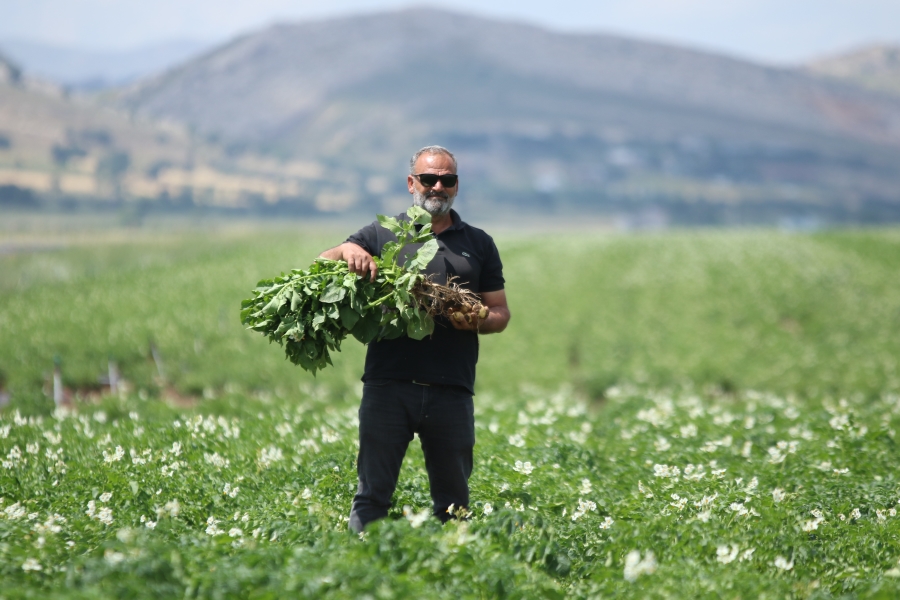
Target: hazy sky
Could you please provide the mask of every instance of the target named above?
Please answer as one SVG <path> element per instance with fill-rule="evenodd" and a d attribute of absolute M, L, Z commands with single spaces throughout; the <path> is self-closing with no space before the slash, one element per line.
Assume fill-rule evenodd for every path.
<path fill-rule="evenodd" d="M 900 0 L 553 0 L 459 0 L 455 2 L 432 3 L 428 6 L 524 21 L 560 30 L 608 32 L 678 43 L 770 62 L 795 62 L 873 42 L 900 43 Z M 309 19 L 411 6 L 410 2 L 383 0 L 312 0 L 3 0 L 0 39 L 13 37 L 97 49 L 123 49 L 174 38 L 220 41 L 276 21 Z"/>

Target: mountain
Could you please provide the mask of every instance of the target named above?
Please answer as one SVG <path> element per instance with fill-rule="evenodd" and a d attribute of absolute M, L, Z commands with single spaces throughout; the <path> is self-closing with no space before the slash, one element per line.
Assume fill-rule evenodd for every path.
<path fill-rule="evenodd" d="M 806 66 L 809 72 L 853 83 L 869 89 L 900 96 L 900 46 L 883 44 L 864 47 L 850 52 L 824 58 L 814 61 Z"/>
<path fill-rule="evenodd" d="M 278 212 L 284 199 L 289 197 L 293 213 L 329 208 L 328 198 L 319 199 L 309 191 L 323 169 L 319 164 L 297 161 L 277 161 L 248 152 L 238 157 L 228 156 L 219 145 L 193 136 L 187 128 L 178 124 L 153 122 L 102 106 L 83 97 L 73 97 L 47 83 L 22 77 L 15 66 L 0 58 L 0 216 L 4 210 L 111 210 L 131 213 L 154 209 L 178 211 L 214 210 Z"/>
<path fill-rule="evenodd" d="M 183 62 L 207 49 L 209 44 L 194 40 L 172 40 L 141 46 L 126 50 L 87 50 L 79 48 L 61 46 L 21 39 L 0 40 L 0 49 L 19 64 L 28 76 L 41 78 L 70 89 L 93 90 L 128 84 L 140 78 L 160 72 Z"/>
<path fill-rule="evenodd" d="M 340 179 L 325 183 L 331 192 L 354 198 L 350 203 L 385 208 L 403 201 L 405 159 L 414 149 L 435 142 L 458 151 L 465 194 L 476 212 L 527 210 L 579 213 L 585 210 L 615 211 L 661 207 L 676 220 L 771 220 L 780 214 L 823 214 L 823 218 L 870 220 L 900 217 L 900 99 L 800 70 L 770 67 L 699 51 L 607 35 L 559 33 L 532 26 L 428 9 L 412 9 L 311 22 L 277 25 L 245 35 L 121 93 L 117 101 L 134 114 L 176 120 L 228 145 L 234 154 L 249 149 L 276 156 L 322 161 L 341 173 Z"/>

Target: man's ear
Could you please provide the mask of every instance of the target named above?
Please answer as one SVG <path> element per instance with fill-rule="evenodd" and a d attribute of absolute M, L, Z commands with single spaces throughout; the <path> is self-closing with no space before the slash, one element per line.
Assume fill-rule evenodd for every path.
<path fill-rule="evenodd" d="M 414 183 L 415 185 L 415 179 L 411 176 L 413 175 L 408 175 L 407 184 L 408 182 L 408 190 L 410 194 L 414 194 L 415 192 Z"/>

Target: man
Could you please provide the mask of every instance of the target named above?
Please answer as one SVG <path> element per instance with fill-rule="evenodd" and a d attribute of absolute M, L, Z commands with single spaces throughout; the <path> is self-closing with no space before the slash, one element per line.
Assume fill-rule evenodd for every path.
<path fill-rule="evenodd" d="M 363 378 L 364 384 L 359 416 L 358 490 L 350 513 L 350 528 L 359 533 L 370 522 L 387 515 L 405 452 L 415 433 L 419 434 L 428 473 L 434 513 L 442 522 L 450 518 L 449 507 L 468 507 L 469 498 L 468 479 L 472 471 L 474 439 L 473 395 L 480 334 L 503 332 L 510 318 L 499 254 L 493 241 L 486 233 L 463 222 L 451 207 L 459 189 L 456 158 L 445 148 L 431 145 L 416 152 L 411 159 L 407 184 L 414 203 L 432 214 L 432 229 L 440 249 L 424 271 L 443 284 L 450 278 L 481 296 L 481 303 L 489 309 L 485 319 L 473 313 L 468 321 L 437 318 L 433 335 L 419 341 L 406 337 L 372 342 L 368 348 Z M 347 261 L 350 271 L 375 279 L 378 270 L 371 256 L 379 255 L 385 243 L 396 240 L 390 232 L 375 222 L 351 236 L 346 242 L 321 254 L 324 258 Z"/>

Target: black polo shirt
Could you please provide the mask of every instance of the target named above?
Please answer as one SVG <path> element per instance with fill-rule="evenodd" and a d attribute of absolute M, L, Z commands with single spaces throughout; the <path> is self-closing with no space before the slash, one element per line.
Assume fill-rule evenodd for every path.
<path fill-rule="evenodd" d="M 461 386 L 474 394 L 475 370 L 479 348 L 478 333 L 456 330 L 445 318 L 437 317 L 433 335 L 417 341 L 404 335 L 391 340 L 372 341 L 368 347 L 363 381 L 379 379 L 399 379 L 435 384 Z M 502 265 L 497 248 L 491 237 L 481 230 L 463 222 L 455 211 L 451 210 L 452 225 L 435 236 L 438 242 L 438 252 L 423 272 L 432 275 L 436 283 L 446 283 L 448 276 L 455 276 L 454 282 L 476 293 L 499 291 L 504 288 Z M 347 241 L 359 245 L 371 254 L 379 256 L 385 244 L 396 241 L 396 236 L 376 221 L 350 236 Z M 407 244 L 398 260 L 402 262 L 419 248 L 422 244 Z M 398 219 L 409 220 L 404 213 Z"/>

